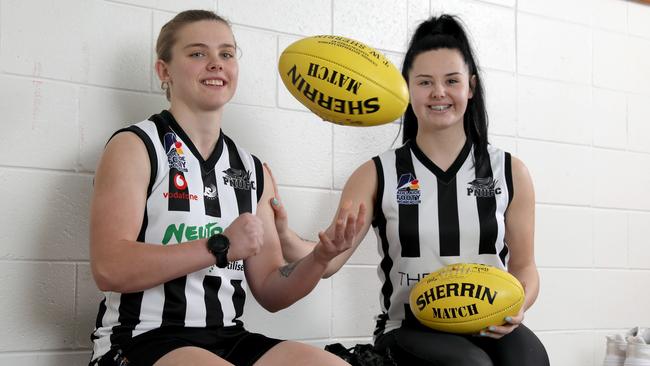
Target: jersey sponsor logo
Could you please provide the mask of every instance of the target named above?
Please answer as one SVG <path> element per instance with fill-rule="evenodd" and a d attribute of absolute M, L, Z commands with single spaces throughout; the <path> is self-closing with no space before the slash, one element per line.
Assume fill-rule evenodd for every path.
<path fill-rule="evenodd" d="M 163 198 L 168 199 L 192 200 L 194 200 L 194 201 L 198 200 L 198 196 L 193 194 L 191 194 L 184 192 L 163 192 Z"/>
<path fill-rule="evenodd" d="M 174 244 L 210 237 L 211 235 L 222 233 L 224 229 L 216 223 L 210 223 L 199 226 L 186 225 L 184 222 L 179 224 L 171 224 L 166 229 L 162 241 L 162 245 L 167 245 L 174 240 L 173 245 Z"/>
<path fill-rule="evenodd" d="M 467 191 L 467 196 L 484 197 L 494 197 L 502 193 L 502 187 L 496 187 L 498 181 L 493 179 L 493 177 L 484 177 L 482 178 L 477 178 L 472 181 L 467 183 L 468 184 Z"/>
<path fill-rule="evenodd" d="M 255 182 L 250 179 L 252 173 L 246 170 L 240 169 L 230 168 L 222 172 L 226 174 L 223 177 L 224 184 L 229 185 L 236 189 L 248 190 L 255 189 Z"/>
<path fill-rule="evenodd" d="M 240 261 L 230 262 L 228 265 L 225 269 L 236 271 L 244 271 L 244 267 L 243 260 L 238 260 Z M 217 268 L 216 265 L 213 265 L 209 268 L 208 273 L 211 273 L 218 270 L 218 266 Z"/>
<path fill-rule="evenodd" d="M 398 183 L 396 195 L 397 203 L 405 205 L 415 205 L 420 203 L 420 189 L 419 182 L 411 173 L 407 173 L 401 175 Z"/>
<path fill-rule="evenodd" d="M 178 140 L 175 133 L 169 132 L 164 135 L 164 146 L 170 168 L 174 168 L 179 171 L 186 172 L 188 171 L 187 167 L 187 163 L 182 147 L 183 146 L 182 142 Z"/>
<path fill-rule="evenodd" d="M 183 191 L 187 189 L 187 182 L 183 174 L 177 172 L 174 176 L 173 181 L 175 186 L 179 191 Z"/>
<path fill-rule="evenodd" d="M 210 200 L 214 200 L 216 199 L 218 195 L 217 193 L 217 189 L 215 185 L 210 184 L 209 186 L 205 186 L 204 189 L 204 198 Z"/>

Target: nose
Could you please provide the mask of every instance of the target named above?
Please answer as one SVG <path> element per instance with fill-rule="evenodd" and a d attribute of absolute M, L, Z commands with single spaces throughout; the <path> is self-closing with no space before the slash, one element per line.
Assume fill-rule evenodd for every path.
<path fill-rule="evenodd" d="M 223 70 L 223 66 L 219 58 L 215 57 L 213 59 L 212 57 L 207 67 L 209 71 L 219 71 Z"/>
<path fill-rule="evenodd" d="M 439 99 L 444 97 L 446 93 L 445 89 L 443 84 L 438 83 L 434 83 L 434 84 L 431 91 L 431 96 L 435 99 Z"/>

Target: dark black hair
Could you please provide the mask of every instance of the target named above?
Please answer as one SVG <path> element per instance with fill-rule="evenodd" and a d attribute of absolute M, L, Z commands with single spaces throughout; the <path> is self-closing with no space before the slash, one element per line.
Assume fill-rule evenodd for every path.
<path fill-rule="evenodd" d="M 467 137 L 474 146 L 475 167 L 481 167 L 487 155 L 488 138 L 487 133 L 488 121 L 483 86 L 475 56 L 466 33 L 459 19 L 450 15 L 433 16 L 420 24 L 412 37 L 403 62 L 402 75 L 408 83 L 408 74 L 416 57 L 424 52 L 440 49 L 459 50 L 468 68 L 470 77 L 475 76 L 475 85 L 473 89 L 473 97 L 469 100 L 464 116 L 464 127 Z M 403 118 L 403 142 L 410 140 L 414 141 L 418 131 L 417 119 L 409 102 L 409 104 Z"/>

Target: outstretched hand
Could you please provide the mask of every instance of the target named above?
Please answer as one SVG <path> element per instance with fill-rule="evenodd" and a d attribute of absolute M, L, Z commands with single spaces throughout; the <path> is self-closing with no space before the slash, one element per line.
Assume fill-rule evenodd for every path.
<path fill-rule="evenodd" d="M 352 202 L 346 202 L 342 205 L 333 227 L 331 226 L 324 232 L 319 232 L 318 236 L 320 240 L 314 249 L 314 255 L 317 261 L 323 263 L 327 263 L 343 252 L 351 248 L 355 241 L 357 235 L 365 223 L 366 208 L 363 203 L 360 204 L 356 213 L 351 213 Z"/>

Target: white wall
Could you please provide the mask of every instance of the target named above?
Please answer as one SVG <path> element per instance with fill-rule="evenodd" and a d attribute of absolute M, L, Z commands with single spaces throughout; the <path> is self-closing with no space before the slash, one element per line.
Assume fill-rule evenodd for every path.
<path fill-rule="evenodd" d="M 399 64 L 414 24 L 440 10 L 461 14 L 472 33 L 486 77 L 493 143 L 513 152 L 528 165 L 536 184 L 537 204 L 536 253 L 542 280 L 541 295 L 526 321 L 547 345 L 553 366 L 599 365 L 604 354 L 604 335 L 636 325 L 650 326 L 650 238 L 650 113 L 650 7 L 623 0 L 407 0 L 196 0 L 190 1 L 152 0 L 0 0 L 0 103 L 2 135 L 0 146 L 0 185 L 3 189 L 0 227 L 0 365 L 85 365 L 99 296 L 88 269 L 88 213 L 94 167 L 109 133 L 129 122 L 141 120 L 166 107 L 153 72 L 153 44 L 160 26 L 182 8 L 212 8 L 231 20 L 242 51 L 240 89 L 225 114 L 224 130 L 274 167 L 294 228 L 308 238 L 328 223 L 347 175 L 360 163 L 389 147 L 398 130 L 395 124 L 368 129 L 345 128 L 322 123 L 293 100 L 280 83 L 275 67 L 280 51 L 293 40 L 313 34 L 340 34 L 372 44 Z M 374 238 L 369 237 L 342 272 L 321 283 L 306 300 L 272 316 L 250 302 L 245 317 L 251 329 L 316 344 L 368 342 L 378 305 L 376 269 L 377 259 Z"/>

